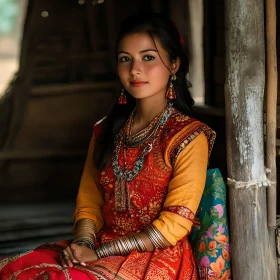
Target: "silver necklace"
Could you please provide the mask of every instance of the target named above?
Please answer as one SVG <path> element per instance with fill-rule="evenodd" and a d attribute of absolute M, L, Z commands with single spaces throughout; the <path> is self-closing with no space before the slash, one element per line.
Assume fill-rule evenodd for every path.
<path fill-rule="evenodd" d="M 127 169 L 123 170 L 122 169 L 118 162 L 119 155 L 122 143 L 124 143 L 124 141 L 119 140 L 113 153 L 112 160 L 112 166 L 114 174 L 117 179 L 115 185 L 115 211 L 123 211 L 130 208 L 130 198 L 127 183 L 133 180 L 139 173 L 142 169 L 144 164 L 144 160 L 146 156 L 151 152 L 154 143 L 157 138 L 157 133 L 160 128 L 164 126 L 169 117 L 172 114 L 173 108 L 169 103 L 155 128 L 150 140 L 139 155 L 136 160 L 132 169 L 127 171 Z M 123 139 L 124 137 L 119 136 L 118 139 Z"/>

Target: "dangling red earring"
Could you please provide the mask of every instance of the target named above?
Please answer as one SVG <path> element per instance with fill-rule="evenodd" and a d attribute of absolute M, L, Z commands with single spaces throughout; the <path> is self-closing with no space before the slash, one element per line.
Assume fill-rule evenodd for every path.
<path fill-rule="evenodd" d="M 126 94 L 125 96 L 124 92 L 124 89 L 122 89 L 121 93 L 118 100 L 118 104 L 122 105 L 127 104 Z"/>
<path fill-rule="evenodd" d="M 175 81 L 176 79 L 176 75 L 174 75 L 176 74 L 172 75 L 170 84 L 168 90 L 167 89 L 166 95 L 167 99 L 172 100 L 176 99 L 176 93 L 174 88 L 173 85 L 172 81 Z"/>

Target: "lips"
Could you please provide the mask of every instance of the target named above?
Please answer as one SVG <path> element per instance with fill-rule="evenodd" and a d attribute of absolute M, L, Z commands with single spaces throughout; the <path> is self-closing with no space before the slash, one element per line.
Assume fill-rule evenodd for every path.
<path fill-rule="evenodd" d="M 146 84 L 147 84 L 147 82 L 141 81 L 131 81 L 130 84 L 135 87 L 140 87 Z"/>

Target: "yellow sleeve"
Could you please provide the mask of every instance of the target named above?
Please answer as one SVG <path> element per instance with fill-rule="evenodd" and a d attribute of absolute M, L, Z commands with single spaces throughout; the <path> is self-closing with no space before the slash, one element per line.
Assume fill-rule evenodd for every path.
<path fill-rule="evenodd" d="M 96 227 L 97 233 L 103 226 L 104 220 L 103 222 L 102 208 L 104 204 L 104 201 L 101 193 L 97 186 L 98 186 L 98 182 L 99 174 L 98 170 L 94 167 L 93 160 L 93 154 L 95 143 L 94 134 L 91 139 L 86 160 L 82 176 L 76 201 L 76 208 L 74 214 L 74 226 L 77 221 L 83 218 L 88 218 L 94 221 Z"/>
<path fill-rule="evenodd" d="M 204 133 L 203 133 L 198 136 L 179 153 L 174 166 L 173 177 L 169 183 L 167 196 L 164 204 L 164 208 L 167 209 L 171 206 L 183 209 L 187 213 L 196 213 L 198 207 L 200 202 L 205 185 L 208 160 L 208 140 Z M 168 211 L 162 211 L 158 219 L 153 222 L 154 225 L 169 242 L 173 245 L 175 245 L 177 241 L 181 239 L 186 235 L 190 233 L 193 222 L 182 215 Z"/>

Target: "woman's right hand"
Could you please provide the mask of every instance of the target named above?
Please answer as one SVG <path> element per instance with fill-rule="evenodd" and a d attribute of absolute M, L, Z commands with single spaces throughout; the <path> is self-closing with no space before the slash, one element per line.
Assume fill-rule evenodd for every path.
<path fill-rule="evenodd" d="M 68 267 L 72 267 L 76 264 L 79 264 L 83 266 L 86 266 L 86 262 L 93 261 L 97 260 L 98 258 L 96 253 L 95 250 L 89 249 L 89 248 L 72 243 L 59 254 L 59 258 L 62 266 L 65 267 L 70 266 Z"/>

